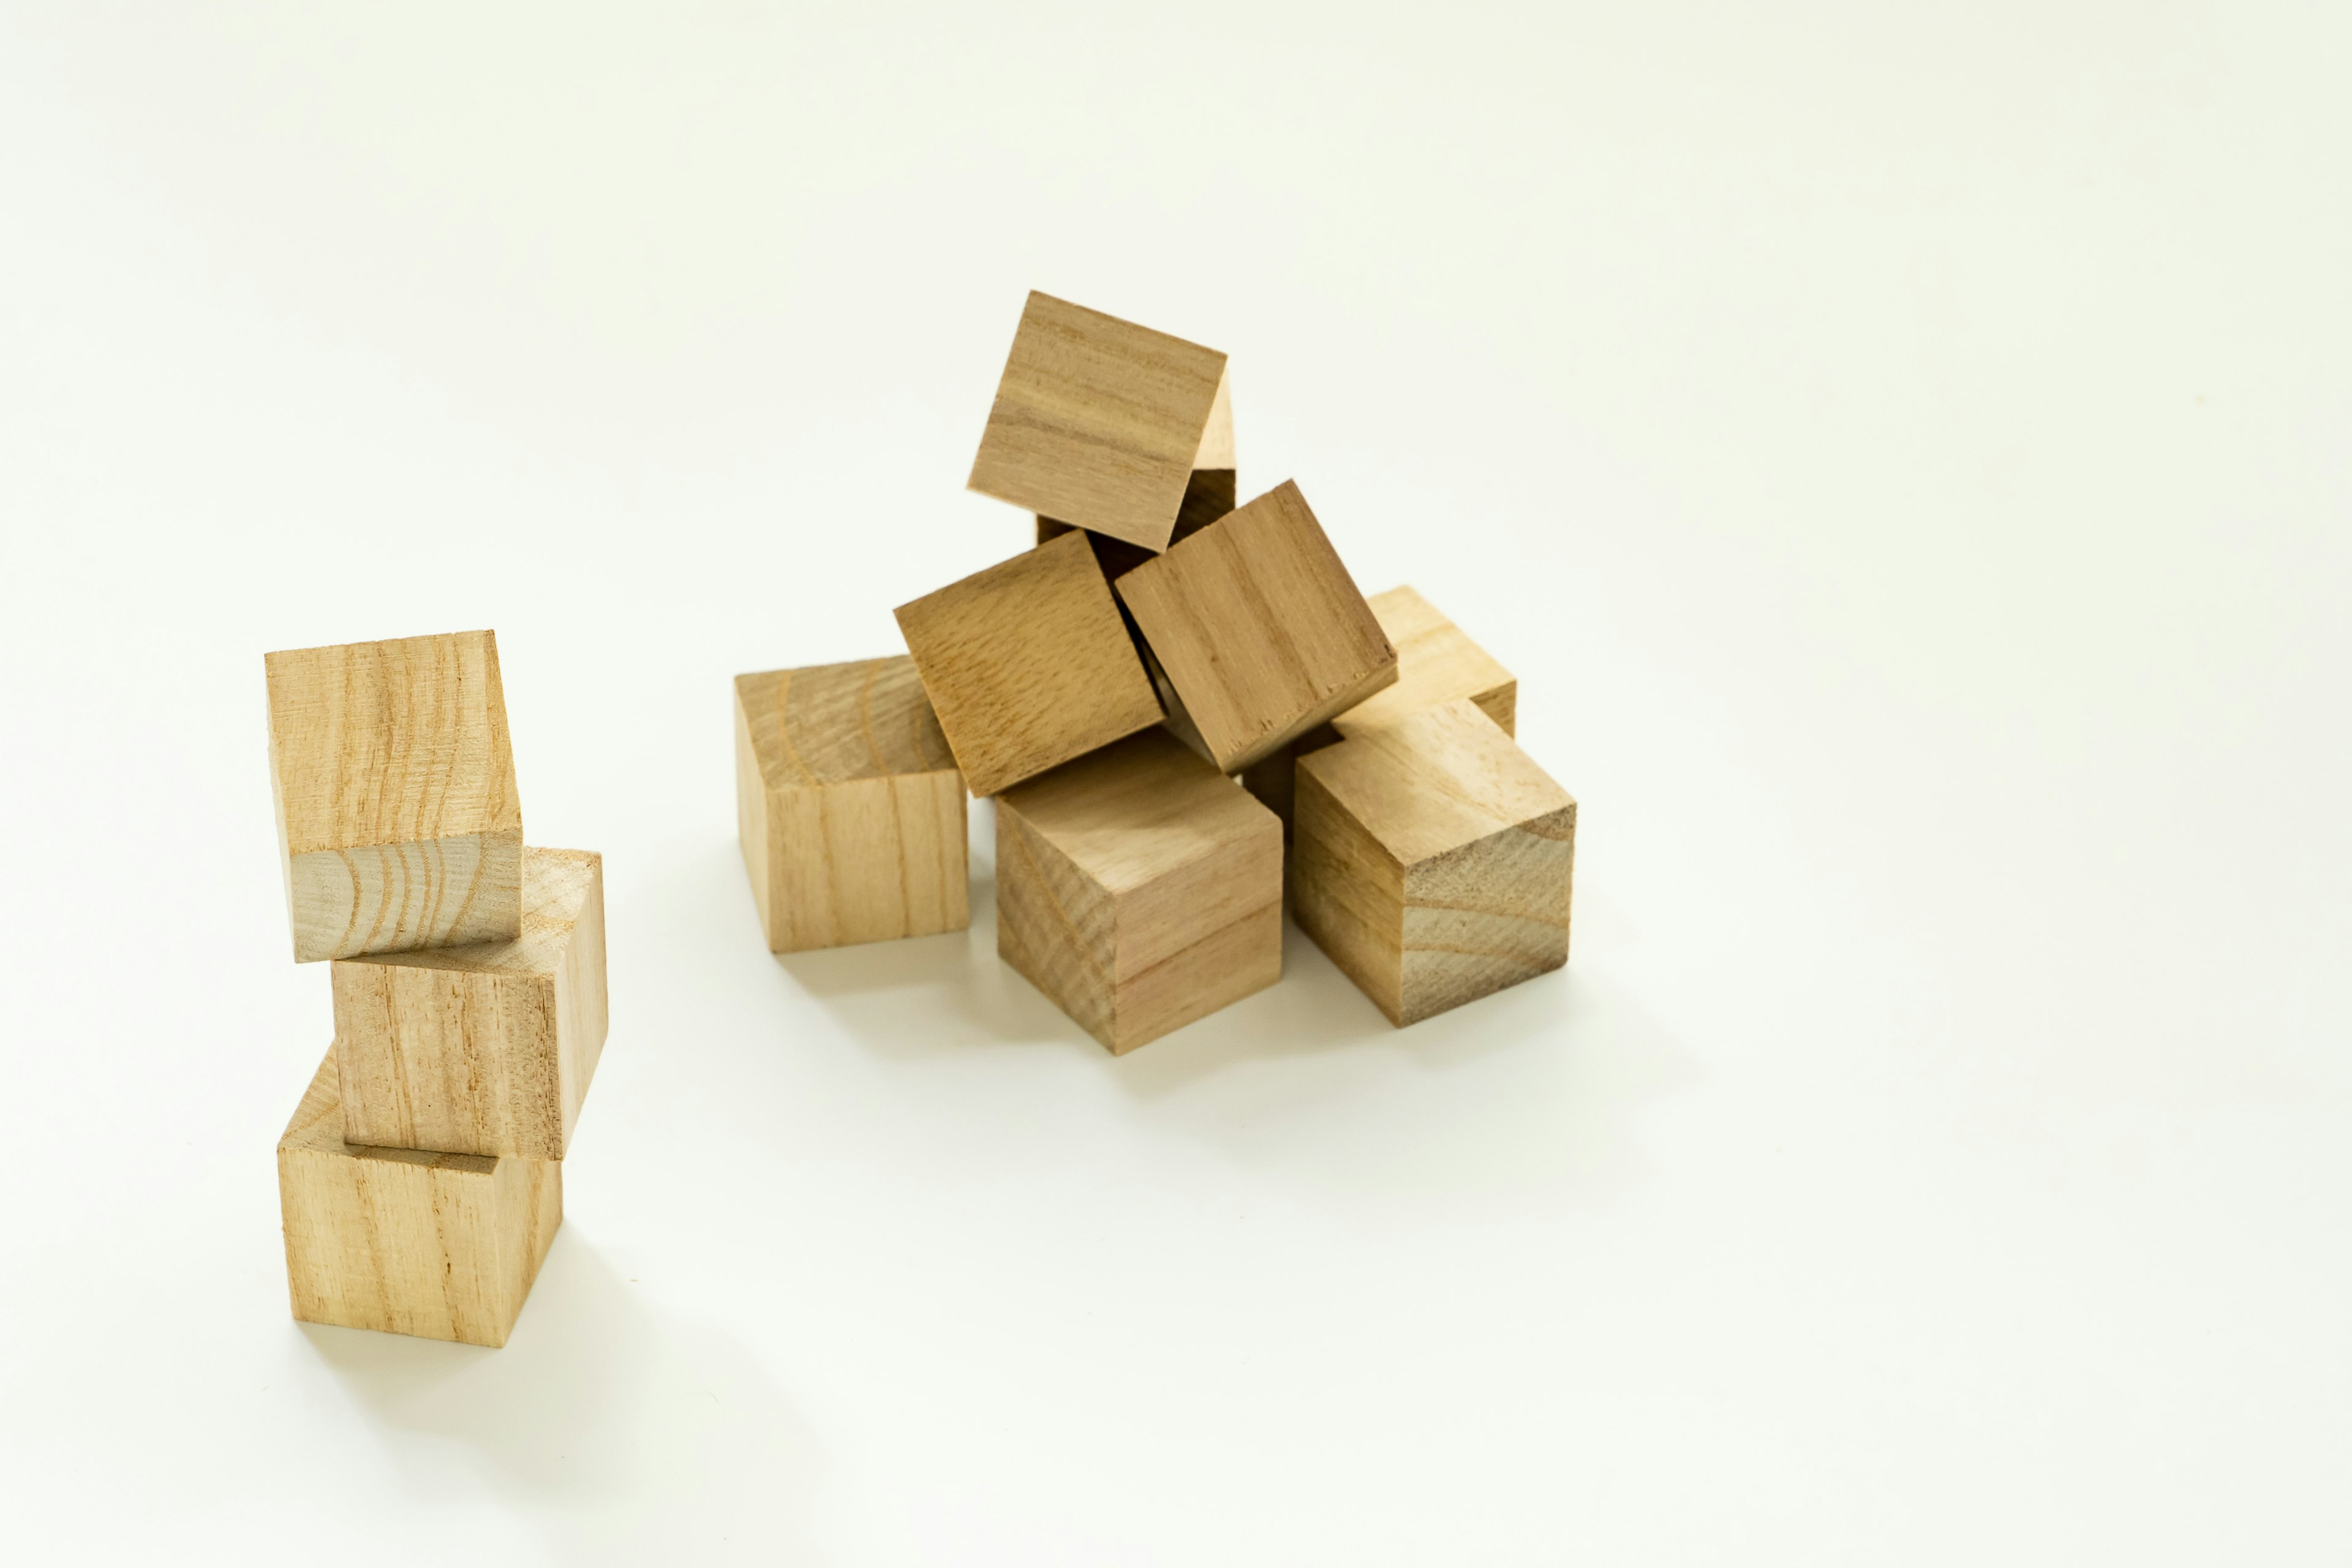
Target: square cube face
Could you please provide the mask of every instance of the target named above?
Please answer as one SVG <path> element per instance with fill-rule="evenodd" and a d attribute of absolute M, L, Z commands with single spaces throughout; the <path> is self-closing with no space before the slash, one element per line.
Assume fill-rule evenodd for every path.
<path fill-rule="evenodd" d="M 1568 956 L 1576 804 L 1466 698 L 1382 724 L 1339 723 L 1343 742 L 1302 756 L 1297 763 L 1296 841 L 1290 882 L 1298 923 L 1400 1027 L 1565 964 Z"/>
<path fill-rule="evenodd" d="M 1271 984 L 1280 976 L 1281 839 L 1279 824 L 1208 762 L 1155 728 L 1010 790 L 997 801 L 999 953 L 1115 1054 L 1134 1048 Z"/>
<path fill-rule="evenodd" d="M 1161 708 L 1086 537 L 1072 532 L 898 608 L 896 615 L 952 754 L 971 794 L 986 796 L 1160 721 Z"/>
<path fill-rule="evenodd" d="M 970 478 L 969 488 L 1062 521 L 1154 551 L 1165 548 L 1211 423 L 1226 363 L 1223 353 L 1034 291 L 1026 304 Z"/>
<path fill-rule="evenodd" d="M 764 933 L 774 952 L 792 952 L 961 930 L 969 923 L 966 800 L 963 783 L 911 658 L 903 657 L 740 676 L 735 679 L 740 837 Z"/>
<path fill-rule="evenodd" d="M 309 961 L 515 938 L 520 929 L 522 830 L 493 633 L 484 631 L 277 652 L 266 656 L 272 774 L 297 960 Z"/>
<path fill-rule="evenodd" d="M 356 1146 L 344 1142 L 336 1064 L 331 1051 L 319 1069 L 277 1150 L 292 1314 L 299 1321 L 494 1346 L 504 1344 L 562 1220 L 562 1167 L 557 1162 Z"/>
<path fill-rule="evenodd" d="M 1239 773 L 1396 679 L 1397 655 L 1296 486 L 1286 482 L 1118 579 L 1118 591 L 1223 770 Z"/>
<path fill-rule="evenodd" d="M 525 911 L 518 940 L 335 962 L 332 981 L 345 1138 L 352 1143 L 448 1152 L 562 1159 L 606 1038 L 607 1016 L 601 857 L 593 852 L 530 847 L 524 851 Z"/>

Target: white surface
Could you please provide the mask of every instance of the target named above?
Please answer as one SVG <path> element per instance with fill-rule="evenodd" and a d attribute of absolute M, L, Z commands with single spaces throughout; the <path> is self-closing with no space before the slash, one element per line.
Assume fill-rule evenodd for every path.
<path fill-rule="evenodd" d="M 646 21 L 467 8 L 0 8 L 0 808 L 7 1140 L 0 1143 L 0 1525 L 14 1560 L 976 1563 L 2320 1563 L 2352 1554 L 2352 1157 L 2346 713 L 2352 126 L 2343 8 L 2165 5 L 1397 10 L 1187 7 L 1147 24 L 1097 6 L 787 15 L 711 3 Z M 1245 491 L 1296 476 L 1368 590 L 1412 580 L 1522 675 L 1522 739 L 1583 805 L 1570 972 L 1398 1034 L 1294 932 L 1282 986 L 1118 1062 L 994 961 L 992 931 L 776 962 L 762 950 L 733 840 L 727 679 L 739 670 L 893 652 L 891 606 L 1020 546 L 1027 520 L 960 489 L 1023 292 L 1039 286 L 1231 351 Z M 294 1325 L 286 1315 L 271 1149 L 330 1034 L 326 971 L 288 962 L 261 727 L 264 648 L 495 626 L 531 840 L 607 852 L 614 1029 L 567 1172 L 569 1218 L 509 1347 L 497 1352 Z"/>

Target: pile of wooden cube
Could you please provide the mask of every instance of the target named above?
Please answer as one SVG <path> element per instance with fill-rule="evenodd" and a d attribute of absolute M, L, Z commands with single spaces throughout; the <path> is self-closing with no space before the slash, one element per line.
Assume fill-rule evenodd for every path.
<path fill-rule="evenodd" d="M 293 1315 L 306 1321 L 497 1346 L 504 1343 L 562 1219 L 562 1162 L 607 1033 L 601 856 L 593 852 L 525 847 L 494 635 L 487 631 L 267 654 L 271 767 L 296 961 L 331 960 L 334 1040 L 278 1147 L 280 1191 Z"/>
<path fill-rule="evenodd" d="M 1287 481 L 1239 507 L 1225 354 L 1034 292 L 1024 310 L 969 485 L 1036 513 L 1034 548 L 898 608 L 909 656 L 746 675 L 735 679 L 740 838 L 769 947 L 786 952 L 956 931 L 969 924 L 965 794 L 995 798 L 997 941 L 1002 958 L 1114 1053 L 1133 1049 L 1278 980 L 1284 909 L 1400 1027 L 1565 964 L 1569 940 L 1576 803 L 1515 744 L 1516 680 L 1409 586 L 1365 599 L 1297 487 Z"/>

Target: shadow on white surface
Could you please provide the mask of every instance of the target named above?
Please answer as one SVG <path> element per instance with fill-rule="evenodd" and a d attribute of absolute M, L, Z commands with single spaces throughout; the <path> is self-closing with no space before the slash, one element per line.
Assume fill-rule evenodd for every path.
<path fill-rule="evenodd" d="M 722 1330 L 661 1317 L 593 1246 L 568 1226 L 559 1234 L 507 1345 L 496 1350 L 319 1325 L 300 1326 L 321 1361 L 374 1426 L 399 1471 L 421 1500 L 457 1500 L 484 1492 L 539 1517 L 565 1560 L 693 1548 L 701 1557 L 755 1554 L 763 1562 L 809 1559 L 808 1523 L 821 1454 L 814 1435 L 751 1354 Z M 679 1536 L 679 1520 L 711 1520 L 709 1541 Z M 751 1517 L 762 1521 L 760 1539 L 747 1540 L 739 1521 Z"/>

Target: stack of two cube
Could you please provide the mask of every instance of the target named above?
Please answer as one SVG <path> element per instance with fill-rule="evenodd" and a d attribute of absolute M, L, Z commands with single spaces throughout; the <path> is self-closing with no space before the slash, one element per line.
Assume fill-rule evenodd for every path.
<path fill-rule="evenodd" d="M 601 856 L 524 846 L 494 634 L 488 631 L 288 651 L 266 655 L 273 781 L 297 962 L 331 960 L 335 1039 L 278 1148 L 284 1232 L 294 1316 L 304 1321 L 498 1346 L 505 1342 L 562 1219 L 562 1162 L 607 1033 Z"/>
<path fill-rule="evenodd" d="M 737 692 L 745 846 L 772 947 L 784 950 L 962 926 L 963 792 L 995 797 L 1001 955 L 1115 1053 L 1133 1048 L 1273 983 L 1279 975 L 1286 827 L 1295 777 L 1307 779 L 1291 900 L 1302 923 L 1400 1025 L 1564 963 L 1574 804 L 1515 747 L 1507 732 L 1514 684 L 1407 589 L 1366 602 L 1294 483 L 1238 508 L 1223 354 L 1037 294 L 1025 310 L 972 472 L 971 486 L 1037 513 L 1037 547 L 898 609 L 910 659 L 740 678 Z M 858 772 L 863 807 L 842 792 L 844 767 Z"/>

